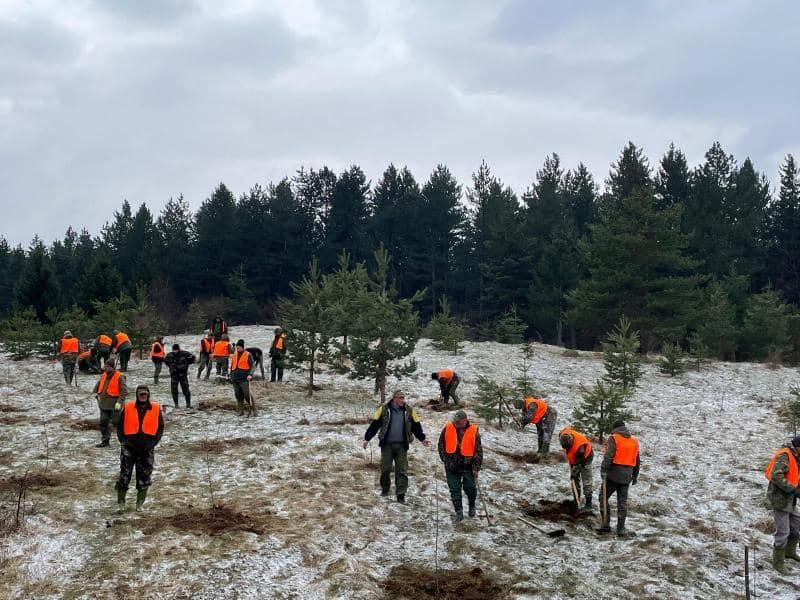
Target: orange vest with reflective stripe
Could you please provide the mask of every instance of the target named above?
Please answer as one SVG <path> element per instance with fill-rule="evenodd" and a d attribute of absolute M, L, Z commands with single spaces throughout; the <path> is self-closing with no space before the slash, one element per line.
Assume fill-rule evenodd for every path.
<path fill-rule="evenodd" d="M 444 369 L 437 372 L 439 382 L 447 384 L 452 380 L 454 373 L 452 370 Z"/>
<path fill-rule="evenodd" d="M 474 456 L 477 436 L 478 432 L 478 425 L 472 424 L 468 426 L 463 435 L 460 446 L 460 455 L 466 458 L 470 458 Z M 450 422 L 445 426 L 444 447 L 445 453 L 451 455 L 455 453 L 459 445 L 458 440 L 457 430 L 454 423 Z"/>
<path fill-rule="evenodd" d="M 250 365 L 249 367 L 248 361 L 250 354 L 246 351 L 244 351 L 240 354 L 232 354 L 231 360 L 230 371 L 242 370 L 249 371 Z"/>
<path fill-rule="evenodd" d="M 79 353 L 79 342 L 77 338 L 73 337 L 71 338 L 62 338 L 61 340 L 59 354 L 67 353 Z"/>
<path fill-rule="evenodd" d="M 126 342 L 130 342 L 130 338 L 127 334 L 122 332 L 118 332 L 115 337 L 116 341 L 116 345 L 117 347 Z"/>
<path fill-rule="evenodd" d="M 612 459 L 612 464 L 635 467 L 639 451 L 639 445 L 637 440 L 632 437 L 627 438 L 619 434 L 610 434 L 615 442 L 615 453 Z"/>
<path fill-rule="evenodd" d="M 800 468 L 796 459 L 792 453 L 788 448 L 781 448 L 772 458 L 765 471 L 765 475 L 768 480 L 771 480 L 772 471 L 778 458 L 781 454 L 787 454 L 789 469 L 785 475 L 785 480 L 791 485 L 795 487 L 800 486 Z"/>
<path fill-rule="evenodd" d="M 588 448 L 583 457 L 587 458 L 593 454 L 593 447 L 588 437 L 570 427 L 565 427 L 559 434 L 559 436 L 566 434 L 572 435 L 574 440 L 573 444 L 569 449 L 565 449 L 564 452 L 567 458 L 568 462 L 572 465 L 576 464 L 576 455 L 578 450 L 584 445 Z"/>
<path fill-rule="evenodd" d="M 102 394 L 105 389 L 108 396 L 116 398 L 120 396 L 120 391 L 119 380 L 122 374 L 120 371 L 116 371 L 111 375 L 110 379 L 107 384 L 107 372 L 104 371 L 100 379 L 98 390 L 98 394 Z M 106 382 L 108 387 L 106 389 Z"/>
<path fill-rule="evenodd" d="M 200 351 L 204 354 L 208 354 L 212 351 L 214 343 L 212 339 L 202 338 L 201 343 Z"/>
<path fill-rule="evenodd" d="M 98 344 L 111 346 L 110 345 L 112 344 L 112 340 L 109 336 L 102 334 L 97 338 Z"/>
<path fill-rule="evenodd" d="M 535 424 L 539 423 L 542 419 L 547 411 L 548 406 L 544 400 L 529 397 L 524 399 L 524 412 L 527 413 L 530 406 L 534 403 L 536 403 L 537 407 L 536 411 L 532 417 L 530 423 Z"/>
<path fill-rule="evenodd" d="M 157 434 L 159 423 L 160 408 L 159 404 L 155 402 L 151 402 L 151 408 L 145 412 L 143 419 L 140 424 L 135 401 L 126 403 L 124 408 L 123 425 L 123 433 L 126 435 L 134 435 L 141 432 L 147 435 L 154 436 Z"/>
<path fill-rule="evenodd" d="M 151 347 L 150 356 L 152 358 L 165 358 L 166 354 L 164 346 L 158 342 L 154 342 Z"/>
<path fill-rule="evenodd" d="M 229 342 L 224 340 L 220 340 L 214 344 L 213 357 L 226 357 L 230 356 L 230 347 Z"/>

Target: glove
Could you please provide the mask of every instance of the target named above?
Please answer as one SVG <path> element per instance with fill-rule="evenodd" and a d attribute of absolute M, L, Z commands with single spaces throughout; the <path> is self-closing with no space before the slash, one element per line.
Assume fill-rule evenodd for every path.
<path fill-rule="evenodd" d="M 638 481 L 638 478 L 634 478 L 633 480 L 632 478 L 631 485 L 636 485 Z"/>
<path fill-rule="evenodd" d="M 572 465 L 570 468 L 570 475 L 571 479 L 576 480 L 578 480 L 580 473 L 581 468 L 580 465 Z"/>
<path fill-rule="evenodd" d="M 121 410 L 122 406 L 123 405 L 119 402 L 116 402 L 114 406 L 114 410 L 118 411 Z"/>

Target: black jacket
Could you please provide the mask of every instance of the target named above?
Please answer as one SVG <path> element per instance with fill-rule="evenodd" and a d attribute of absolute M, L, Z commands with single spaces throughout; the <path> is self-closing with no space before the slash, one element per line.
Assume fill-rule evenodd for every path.
<path fill-rule="evenodd" d="M 178 377 L 187 375 L 189 366 L 195 362 L 195 358 L 193 354 L 184 350 L 174 351 L 167 354 L 164 360 L 164 364 L 168 365 L 171 377 Z"/>

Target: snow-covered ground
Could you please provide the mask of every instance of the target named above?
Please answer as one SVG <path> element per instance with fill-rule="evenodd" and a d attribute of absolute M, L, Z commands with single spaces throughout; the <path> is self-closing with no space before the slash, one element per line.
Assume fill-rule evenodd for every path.
<path fill-rule="evenodd" d="M 29 490 L 28 502 L 35 509 L 22 532 L 0 539 L 0 597 L 24 598 L 173 597 L 210 598 L 377 598 L 390 568 L 404 562 L 433 568 L 438 553 L 439 568 L 478 567 L 509 587 L 511 598 L 744 598 L 743 548 L 755 544 L 758 572 L 754 574 L 760 598 L 796 598 L 800 574 L 782 579 L 769 568 L 771 517 L 764 504 L 766 483 L 762 471 L 772 452 L 788 438 L 776 410 L 799 380 L 794 369 L 770 370 L 759 364 L 713 364 L 671 379 L 649 364 L 631 405 L 637 417 L 628 424 L 641 443 L 643 464 L 639 484 L 631 489 L 628 525 L 639 534 L 630 540 L 596 536 L 590 523 L 537 523 L 544 528 L 565 527 L 568 535 L 554 541 L 518 520 L 520 502 L 569 497 L 567 469 L 563 463 L 521 464 L 497 452 L 521 453 L 535 449 L 535 431 L 498 430 L 480 422 L 486 457 L 481 483 L 498 523 L 491 528 L 477 518 L 455 528 L 450 522 L 451 504 L 434 444 L 449 414 L 420 410 L 425 431 L 434 443 L 429 450 L 415 442 L 410 453 L 410 488 L 406 507 L 377 496 L 377 439 L 366 452 L 360 446 L 366 424 L 324 424 L 369 418 L 376 405 L 370 384 L 323 372 L 317 379 L 323 389 L 310 400 L 300 391 L 301 375 L 287 371 L 284 384 L 253 384 L 260 416 L 245 420 L 226 410 L 169 411 L 145 513 L 113 514 L 113 485 L 118 472 L 118 444 L 113 437 L 111 449 L 94 449 L 100 433 L 74 427 L 79 420 L 98 417 L 90 392 L 97 377 L 79 377 L 79 389 L 65 387 L 58 364 L 35 360 L 18 364 L 0 357 L 0 481 L 29 472 L 57 477 L 56 485 Z M 479 374 L 510 381 L 521 361 L 520 347 L 491 343 L 469 344 L 457 358 L 435 350 L 423 339 L 416 349 L 417 375 L 387 386 L 404 388 L 411 404 L 419 406 L 438 393 L 428 373 L 439 368 L 453 368 L 462 375 L 461 398 L 469 402 Z M 561 348 L 535 345 L 534 382 L 558 408 L 560 429 L 580 399 L 579 385 L 591 385 L 603 372 L 602 361 L 591 353 L 566 358 Z M 166 524 L 174 513 L 208 509 L 212 492 L 214 501 L 253 517 L 259 533 L 239 530 L 216 535 L 188 532 Z M 229 386 L 193 380 L 193 404 L 235 405 Z M 266 349 L 271 338 L 271 327 L 240 327 L 231 336 Z M 137 383 L 151 383 L 152 365 L 147 359 L 132 361 L 128 377 L 131 393 Z M 155 389 L 154 397 L 171 407 L 168 376 Z M 178 336 L 177 341 L 194 351 L 200 336 Z"/>

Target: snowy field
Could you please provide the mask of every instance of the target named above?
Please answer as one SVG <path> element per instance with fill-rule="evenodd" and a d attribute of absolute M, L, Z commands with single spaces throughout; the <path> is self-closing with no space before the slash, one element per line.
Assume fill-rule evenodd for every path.
<path fill-rule="evenodd" d="M 195 411 L 172 411 L 168 375 L 155 389 L 153 397 L 169 407 L 145 512 L 115 516 L 113 485 L 118 473 L 118 444 L 112 435 L 112 448 L 96 449 L 100 434 L 85 420 L 98 418 L 90 392 L 97 376 L 79 376 L 79 388 L 66 388 L 57 363 L 35 360 L 15 364 L 2 356 L 0 363 L 0 491 L 6 509 L 12 501 L 14 477 L 35 476 L 26 501 L 32 512 L 23 531 L 0 539 L 0 598 L 381 598 L 391 569 L 403 564 L 420 569 L 439 570 L 479 568 L 513 598 L 744 598 L 743 548 L 755 544 L 758 571 L 754 575 L 760 598 L 797 598 L 800 573 L 784 579 L 769 568 L 771 517 L 765 506 L 764 464 L 788 435 L 776 412 L 798 380 L 795 369 L 771 370 L 760 364 L 713 364 L 671 379 L 649 364 L 631 405 L 636 417 L 628 426 L 642 444 L 642 470 L 638 485 L 631 488 L 628 525 L 638 536 L 623 540 L 594 533 L 595 521 L 535 522 L 546 530 L 564 526 L 568 535 L 553 540 L 520 521 L 521 504 L 569 498 L 567 466 L 558 460 L 556 441 L 551 461 L 531 465 L 511 457 L 536 450 L 535 428 L 520 432 L 481 425 L 485 454 L 481 483 L 497 525 L 476 518 L 454 528 L 449 519 L 452 509 L 434 443 L 449 414 L 419 410 L 431 449 L 414 442 L 409 455 L 410 483 L 406 507 L 378 496 L 377 438 L 365 452 L 359 444 L 376 403 L 370 384 L 323 372 L 317 380 L 323 389 L 310 401 L 299 388 L 302 375 L 287 371 L 284 384 L 253 383 L 259 417 L 236 418 L 232 390 L 226 385 L 191 380 Z M 462 375 L 461 396 L 469 403 L 479 373 L 510 381 L 521 361 L 520 347 L 492 343 L 468 344 L 458 358 L 435 351 L 422 339 L 415 354 L 420 369 L 414 377 L 387 386 L 403 388 L 411 404 L 418 407 L 439 393 L 428 373 L 439 368 L 453 368 Z M 559 409 L 558 429 L 564 426 L 579 398 L 579 385 L 591 385 L 603 372 L 602 361 L 590 352 L 566 358 L 562 349 L 536 344 L 533 371 L 535 383 Z M 231 336 L 268 349 L 272 327 L 240 327 Z M 133 359 L 128 375 L 130 398 L 137 383 L 152 383 L 152 363 Z M 194 351 L 200 336 L 178 336 L 177 342 Z M 599 485 L 599 460 L 595 461 L 595 486 Z M 210 512 L 212 500 L 226 511 Z M 129 511 L 136 492 L 130 489 Z"/>

